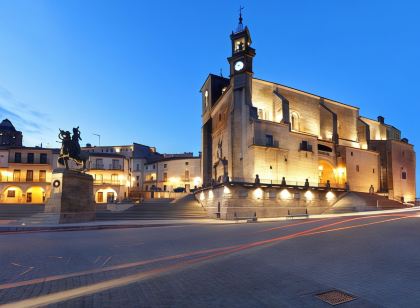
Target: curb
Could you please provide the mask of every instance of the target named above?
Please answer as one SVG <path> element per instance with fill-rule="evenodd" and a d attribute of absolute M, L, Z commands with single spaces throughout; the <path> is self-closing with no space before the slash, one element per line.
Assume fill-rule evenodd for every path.
<path fill-rule="evenodd" d="M 44 226 L 40 227 L 22 227 L 18 226 L 10 227 L 0 227 L 0 235 L 11 234 L 23 233 L 46 232 L 54 232 L 77 231 L 100 230 L 123 229 L 143 228 L 152 227 L 177 226 L 187 225 L 187 223 L 179 223 L 175 224 L 147 224 L 117 225 L 105 225 L 83 226 L 54 226 L 48 227 Z"/>

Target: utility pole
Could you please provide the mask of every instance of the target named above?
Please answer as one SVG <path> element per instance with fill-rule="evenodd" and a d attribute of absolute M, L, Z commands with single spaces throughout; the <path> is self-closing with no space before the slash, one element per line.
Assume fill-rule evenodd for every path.
<path fill-rule="evenodd" d="M 97 136 L 99 140 L 99 147 L 101 144 L 101 135 L 96 133 L 93 133 L 93 135 Z"/>

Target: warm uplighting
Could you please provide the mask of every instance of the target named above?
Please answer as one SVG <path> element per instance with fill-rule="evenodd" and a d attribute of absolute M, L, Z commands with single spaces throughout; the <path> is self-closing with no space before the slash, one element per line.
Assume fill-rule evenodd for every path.
<path fill-rule="evenodd" d="M 6 177 L 6 178 L 14 176 L 13 175 L 13 173 L 9 171 L 1 171 L 1 173 L 2 177 Z"/>
<path fill-rule="evenodd" d="M 223 193 L 226 194 L 230 194 L 230 189 L 226 186 L 224 186 Z"/>
<path fill-rule="evenodd" d="M 253 193 L 254 197 L 254 198 L 259 199 L 261 199 L 263 196 L 263 190 L 260 188 L 256 188 L 258 189 L 255 189 Z"/>
<path fill-rule="evenodd" d="M 334 200 L 336 197 L 334 193 L 330 191 L 328 193 L 327 191 L 326 198 L 329 202 L 330 201 Z"/>
<path fill-rule="evenodd" d="M 197 187 L 201 185 L 202 182 L 201 177 L 195 177 L 193 180 L 194 186 L 198 186 Z"/>
<path fill-rule="evenodd" d="M 214 195 L 212 190 L 210 190 L 208 194 L 208 198 L 211 199 L 213 199 Z"/>
<path fill-rule="evenodd" d="M 325 168 L 321 165 L 318 167 L 319 171 L 323 171 L 324 169 Z"/>
<path fill-rule="evenodd" d="M 286 200 L 291 198 L 291 194 L 287 189 L 283 189 L 280 193 L 280 197 L 282 200 Z"/>
<path fill-rule="evenodd" d="M 339 167 L 335 170 L 337 170 L 337 173 L 339 177 L 342 177 L 345 173 L 345 168 L 341 167 Z"/>
<path fill-rule="evenodd" d="M 178 186 L 179 186 L 179 184 L 181 181 L 180 177 L 170 177 L 168 180 L 168 181 L 171 185 L 175 187 Z"/>
<path fill-rule="evenodd" d="M 200 201 L 206 200 L 205 199 L 205 197 L 204 192 L 201 192 L 200 195 L 199 199 L 200 197 Z"/>
<path fill-rule="evenodd" d="M 308 190 L 309 191 L 306 191 L 304 195 L 307 201 L 309 201 L 313 200 L 313 194 L 312 192 Z"/>

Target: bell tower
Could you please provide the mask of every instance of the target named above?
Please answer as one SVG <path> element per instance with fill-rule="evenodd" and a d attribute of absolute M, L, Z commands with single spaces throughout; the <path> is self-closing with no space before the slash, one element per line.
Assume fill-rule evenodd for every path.
<path fill-rule="evenodd" d="M 250 127 L 250 120 L 257 117 L 252 104 L 253 59 L 255 55 L 255 50 L 251 46 L 252 40 L 247 26 L 243 27 L 242 6 L 240 9 L 238 28 L 230 36 L 232 49 L 232 53 L 228 60 L 230 67 L 230 84 L 232 88 L 231 119 L 229 123 L 230 135 L 230 141 L 229 174 L 233 181 L 245 182 L 254 177 L 253 172 L 249 167 L 251 163 L 249 151 L 249 146 L 248 141 L 252 139 L 252 131 Z"/>
<path fill-rule="evenodd" d="M 242 11 L 243 7 L 240 8 L 239 22 L 236 31 L 230 35 L 232 50 L 232 55 L 228 59 L 230 66 L 230 76 L 246 73 L 251 75 L 253 74 L 252 67 L 253 57 L 256 55 L 255 50 L 251 46 L 252 42 L 249 30 L 247 26 L 244 27 L 243 24 Z"/>

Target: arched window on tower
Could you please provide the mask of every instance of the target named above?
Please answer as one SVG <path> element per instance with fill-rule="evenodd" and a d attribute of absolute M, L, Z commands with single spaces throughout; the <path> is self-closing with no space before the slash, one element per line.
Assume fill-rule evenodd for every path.
<path fill-rule="evenodd" d="M 291 112 L 291 120 L 290 118 L 291 125 L 291 129 L 294 131 L 299 131 L 300 129 L 299 116 L 297 112 Z"/>
<path fill-rule="evenodd" d="M 208 90 L 206 90 L 204 94 L 205 100 L 205 109 L 209 108 L 208 107 L 208 93 L 209 95 Z"/>

